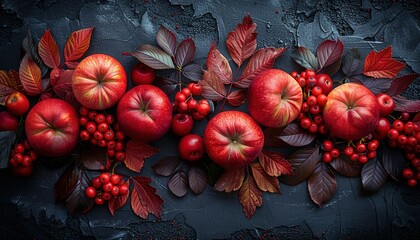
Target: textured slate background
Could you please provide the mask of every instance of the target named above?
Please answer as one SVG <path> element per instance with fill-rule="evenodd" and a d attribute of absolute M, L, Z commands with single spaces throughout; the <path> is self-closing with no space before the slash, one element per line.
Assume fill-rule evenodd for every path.
<path fill-rule="evenodd" d="M 341 177 L 337 173 L 338 189 L 333 199 L 320 209 L 309 200 L 306 183 L 291 187 L 281 184 L 281 195 L 263 194 L 263 205 L 250 221 L 245 218 L 235 194 L 215 193 L 209 186 L 202 195 L 196 196 L 191 193 L 180 199 L 170 194 L 166 186 L 167 178 L 154 176 L 149 167 L 162 157 L 176 153 L 173 137 L 169 135 L 154 145 L 164 150 L 147 161 L 141 175 L 153 177 L 153 184 L 165 201 L 162 221 L 142 220 L 133 214 L 128 204 L 112 217 L 104 207 L 94 207 L 87 215 L 75 216 L 68 215 L 64 205 L 54 203 L 52 186 L 64 169 L 50 169 L 39 163 L 32 177 L 26 179 L 16 178 L 7 171 L 0 172 L 0 231 L 3 239 L 55 238 L 68 239 L 116 239 L 184 238 L 215 239 L 227 238 L 240 239 L 264 238 L 303 239 L 418 239 L 420 235 L 420 192 L 418 188 L 414 191 L 390 179 L 380 191 L 371 195 L 363 193 L 360 180 Z M 413 71 L 420 72 L 419 58 L 420 54 L 419 42 L 420 4 L 417 0 L 399 1 L 347 1 L 343 0 L 303 1 L 201 1 L 197 0 L 91 1 L 40 0 L 36 1 L 12 0 L 2 0 L 0 6 L 0 68 L 4 70 L 18 69 L 20 61 L 20 45 L 28 30 L 31 30 L 35 39 L 40 39 L 45 29 L 50 29 L 61 50 L 69 33 L 81 28 L 95 26 L 89 53 L 107 53 L 118 59 L 128 71 L 137 60 L 122 56 L 120 52 L 133 50 L 136 46 L 146 43 L 155 43 L 155 34 L 161 23 L 176 31 L 178 39 L 193 37 L 198 49 L 196 60 L 204 61 L 211 41 L 215 41 L 222 53 L 226 53 L 224 42 L 228 32 L 240 22 L 246 13 L 250 13 L 258 26 L 258 46 L 288 47 L 296 45 L 307 47 L 314 51 L 320 42 L 326 39 L 341 38 L 347 50 L 357 46 L 364 58 L 371 49 L 379 50 L 389 45 L 393 45 L 393 54 L 398 59 L 404 60 Z M 297 68 L 288 51 L 276 61 L 275 67 L 289 72 Z M 413 100 L 420 97 L 420 84 L 418 78 L 405 95 Z M 194 128 L 197 133 L 203 132 L 204 121 Z"/>

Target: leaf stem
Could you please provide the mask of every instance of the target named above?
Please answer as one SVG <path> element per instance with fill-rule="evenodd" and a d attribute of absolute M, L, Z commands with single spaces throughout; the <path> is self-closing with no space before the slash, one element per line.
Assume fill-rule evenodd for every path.
<path fill-rule="evenodd" d="M 230 83 L 228 91 L 226 97 L 225 97 L 221 106 L 222 107 L 220 107 L 218 112 L 220 113 L 223 109 L 225 105 L 227 100 L 227 96 L 229 96 L 231 92 L 233 85 L 236 79 L 240 69 L 239 65 L 238 68 L 236 70 L 232 80 Z"/>

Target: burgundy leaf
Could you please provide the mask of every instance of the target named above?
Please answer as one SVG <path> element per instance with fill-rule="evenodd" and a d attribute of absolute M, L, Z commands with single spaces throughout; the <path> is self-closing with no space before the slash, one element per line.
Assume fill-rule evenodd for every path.
<path fill-rule="evenodd" d="M 126 158 L 124 162 L 127 167 L 131 170 L 136 172 L 140 172 L 144 164 L 144 159 L 153 156 L 160 150 L 140 141 L 135 140 L 131 140 L 127 142 L 126 147 Z"/>
<path fill-rule="evenodd" d="M 264 150 L 258 155 L 259 161 L 259 162 L 261 166 L 269 176 L 272 176 L 277 177 L 283 175 L 290 175 L 293 173 L 291 164 L 287 161 L 281 153 L 279 153 L 271 151 Z"/>
<path fill-rule="evenodd" d="M 405 98 L 405 97 L 398 95 L 392 97 L 395 103 L 395 111 L 406 112 L 411 112 L 409 113 L 415 112 L 419 112 L 420 110 L 420 100 L 410 100 Z"/>
<path fill-rule="evenodd" d="M 219 51 L 216 47 L 214 42 L 212 42 L 208 55 L 206 63 L 209 72 L 216 76 L 215 79 L 223 84 L 227 84 L 231 83 L 232 79 L 232 71 L 228 61 L 227 60 Z"/>
<path fill-rule="evenodd" d="M 157 174 L 163 176 L 170 176 L 175 170 L 180 163 L 182 161 L 177 157 L 165 157 L 161 159 L 156 163 L 152 166 L 153 171 Z"/>
<path fill-rule="evenodd" d="M 304 68 L 311 69 L 311 70 L 318 71 L 319 67 L 317 58 L 314 55 L 310 50 L 304 47 L 297 47 L 291 54 L 292 59 L 297 63 Z"/>
<path fill-rule="evenodd" d="M 406 90 L 409 86 L 419 75 L 418 73 L 412 73 L 414 74 L 410 74 L 399 77 L 393 79 L 391 84 L 387 92 L 388 95 L 393 96 L 400 94 Z"/>
<path fill-rule="evenodd" d="M 157 41 L 159 46 L 168 54 L 173 57 L 175 54 L 175 50 L 177 43 L 176 36 L 173 32 L 162 25 L 161 25 L 157 33 L 156 38 Z"/>
<path fill-rule="evenodd" d="M 311 175 L 315 168 L 317 164 L 321 159 L 319 147 L 309 147 L 307 148 L 299 149 L 288 157 L 287 156 L 287 160 L 291 163 L 293 170 L 294 175 L 290 176 L 286 176 L 282 177 L 281 181 L 288 185 L 296 185 L 305 180 Z"/>
<path fill-rule="evenodd" d="M 223 191 L 228 193 L 240 189 L 244 181 L 245 175 L 245 171 L 244 166 L 240 168 L 234 169 L 230 169 L 221 175 L 214 186 L 214 190 L 219 191 Z"/>
<path fill-rule="evenodd" d="M 192 191 L 196 194 L 201 194 L 205 189 L 207 185 L 207 175 L 201 168 L 196 166 L 192 166 L 189 171 L 188 174 L 188 179 L 189 185 Z"/>
<path fill-rule="evenodd" d="M 358 81 L 358 78 L 357 81 L 367 87 L 372 93 L 376 94 L 384 92 L 390 87 L 391 83 L 392 82 L 388 79 L 383 79 L 381 80 L 369 78 L 362 79 L 364 80 L 362 81 Z"/>
<path fill-rule="evenodd" d="M 382 165 L 389 175 L 394 179 L 398 181 L 402 179 L 402 173 L 403 171 L 406 167 L 406 161 L 403 153 L 401 149 L 399 148 L 383 147 L 382 156 L 382 162 L 381 160 Z"/>
<path fill-rule="evenodd" d="M 387 179 L 387 175 L 388 175 L 386 171 L 379 161 L 375 158 L 370 160 L 363 166 L 361 173 L 361 178 L 363 187 L 366 191 L 370 192 L 374 192 L 379 190 L 385 183 Z"/>
<path fill-rule="evenodd" d="M 255 181 L 251 175 L 248 175 L 247 179 L 244 182 L 241 187 L 239 191 L 239 200 L 243 208 L 243 211 L 248 219 L 249 219 L 255 214 L 256 210 L 256 208 L 262 206 L 262 193 L 257 186 Z"/>
<path fill-rule="evenodd" d="M 110 212 L 113 216 L 115 215 L 115 211 L 122 207 L 126 204 L 127 201 L 129 196 L 129 191 L 127 194 L 123 195 L 121 195 L 121 194 L 114 198 L 114 197 L 109 200 L 108 203 L 108 208 Z M 129 187 L 129 180 L 127 180 L 123 185 L 127 186 L 128 189 Z"/>
<path fill-rule="evenodd" d="M 378 52 L 373 50 L 369 53 L 365 59 L 363 74 L 370 77 L 379 78 L 395 78 L 398 73 L 405 67 L 405 64 L 393 59 L 392 58 L 392 46 L 388 46 L 388 47 Z"/>
<path fill-rule="evenodd" d="M 182 67 L 193 60 L 196 52 L 196 47 L 193 39 L 189 38 L 187 38 L 180 42 L 180 43 L 176 50 L 175 58 L 175 62 L 178 67 Z"/>
<path fill-rule="evenodd" d="M 46 30 L 43 35 L 38 44 L 38 51 L 40 56 L 45 64 L 50 68 L 58 68 L 60 64 L 60 55 L 59 51 L 58 46 L 51 34 L 50 30 Z"/>
<path fill-rule="evenodd" d="M 357 48 L 353 48 L 349 50 L 347 54 L 344 55 L 342 65 L 342 69 L 343 73 L 347 76 L 351 76 L 359 74 L 359 68 L 361 64 L 361 57 L 359 52 Z"/>
<path fill-rule="evenodd" d="M 41 70 L 37 64 L 33 61 L 29 54 L 26 54 L 22 60 L 19 69 L 19 75 L 21 82 L 26 94 L 30 96 L 34 96 L 39 95 L 42 91 L 42 79 Z"/>
<path fill-rule="evenodd" d="M 341 154 L 339 158 L 337 158 L 330 163 L 333 168 L 340 174 L 347 177 L 359 177 L 361 172 L 362 164 L 361 164 L 357 161 L 351 161 L 349 157 L 345 155 Z"/>
<path fill-rule="evenodd" d="M 279 182 L 277 177 L 268 175 L 264 169 L 263 169 L 259 163 L 252 163 L 251 166 L 252 173 L 258 187 L 261 191 L 269 192 L 274 193 L 279 193 L 280 189 Z"/>
<path fill-rule="evenodd" d="M 75 66 L 74 62 L 78 61 L 85 53 L 88 49 L 89 48 L 92 34 L 94 28 L 92 27 L 90 28 L 85 28 L 71 33 L 71 34 L 67 40 L 65 45 L 64 48 L 64 56 L 67 68 L 74 68 Z"/>
<path fill-rule="evenodd" d="M 164 202 L 162 198 L 156 193 L 158 191 L 154 187 L 150 186 L 151 179 L 147 177 L 138 176 L 133 178 L 134 187 L 131 196 L 131 205 L 134 212 L 138 215 L 144 219 L 146 219 L 149 213 L 153 214 L 156 218 L 161 219 L 162 206 Z"/>
<path fill-rule="evenodd" d="M 134 213 L 143 219 L 147 219 L 149 213 L 147 208 L 141 201 L 139 193 L 135 187 L 134 187 L 131 192 L 131 207 Z"/>
<path fill-rule="evenodd" d="M 193 81 L 197 81 L 201 79 L 202 79 L 203 73 L 201 65 L 200 65 L 196 63 L 191 63 L 182 68 L 182 74 L 187 78 Z"/>
<path fill-rule="evenodd" d="M 6 71 L 0 70 L 0 104 L 4 106 L 6 98 L 12 93 L 17 91 L 22 92 L 23 92 L 23 87 L 19 77 L 19 73 L 18 72 L 14 70 Z"/>
<path fill-rule="evenodd" d="M 85 145 L 87 146 L 82 147 L 80 154 L 80 161 L 83 165 L 86 168 L 90 170 L 102 170 L 107 169 L 107 162 L 108 160 L 106 155 L 106 151 L 102 148 L 95 146 L 89 145 Z"/>
<path fill-rule="evenodd" d="M 276 58 L 278 57 L 286 51 L 286 48 L 262 48 L 255 52 L 247 64 L 238 80 L 234 84 L 235 87 L 242 88 L 248 88 L 252 80 L 259 74 L 265 70 L 272 68 L 274 64 Z"/>
<path fill-rule="evenodd" d="M 292 146 L 298 147 L 301 146 L 305 146 L 309 144 L 315 140 L 316 136 L 313 134 L 309 133 L 305 130 L 300 127 L 297 123 L 292 123 L 288 125 L 287 125 L 285 129 L 283 131 L 278 137 L 279 138 L 283 141 Z"/>
<path fill-rule="evenodd" d="M 256 36 L 257 38 L 257 33 L 255 32 L 257 25 L 253 23 L 252 19 L 250 15 L 246 15 L 243 19 L 242 23 L 238 24 L 234 31 L 229 32 L 227 37 L 226 44 L 228 50 L 230 55 L 235 63 L 240 67 L 243 62 L 253 54 L 256 49 L 257 45 Z"/>
<path fill-rule="evenodd" d="M 328 66 L 325 66 L 322 70 L 321 72 L 325 73 L 331 76 L 338 72 L 339 68 L 340 69 L 342 61 L 341 57 L 340 59 L 339 59 L 335 62 Z"/>
<path fill-rule="evenodd" d="M 320 70 L 321 69 L 332 64 L 340 59 L 342 55 L 344 50 L 344 46 L 341 40 L 337 39 L 337 41 L 330 40 L 326 40 L 321 43 L 317 49 L 317 57 Z"/>
<path fill-rule="evenodd" d="M 75 186 L 71 192 L 68 196 L 66 202 L 66 206 L 70 213 L 74 214 L 77 213 L 83 213 L 89 210 L 93 205 L 93 201 L 86 196 L 86 188 L 90 186 L 91 184 L 86 172 L 86 168 L 75 166 L 74 174 L 72 177 L 76 178 L 76 182 Z"/>
<path fill-rule="evenodd" d="M 3 169 L 8 167 L 9 165 L 9 161 L 10 153 L 15 143 L 16 139 L 16 132 L 14 131 L 0 131 L 0 168 Z"/>
<path fill-rule="evenodd" d="M 57 96 L 62 99 L 69 103 L 73 106 L 75 107 L 79 106 L 79 103 L 75 97 L 73 93 L 72 85 L 71 84 L 71 80 L 74 70 L 71 69 L 63 70 L 60 69 L 58 78 L 54 83 L 54 85 L 51 81 L 51 85 L 53 85 L 53 89 Z"/>
<path fill-rule="evenodd" d="M 204 71 L 203 79 L 198 82 L 202 87 L 202 92 L 201 94 L 204 98 L 215 101 L 219 101 L 225 98 L 226 96 L 226 90 L 224 85 L 218 78 L 214 72 L 210 71 Z"/>
<path fill-rule="evenodd" d="M 56 201 L 64 201 L 70 194 L 74 189 L 75 188 L 78 181 L 78 173 L 79 173 L 76 165 L 76 161 L 72 161 L 66 168 L 59 178 L 58 179 L 54 186 L 54 190 L 55 196 Z"/>
<path fill-rule="evenodd" d="M 320 208 L 324 204 L 330 200 L 336 191 L 337 187 L 337 183 L 334 174 L 327 164 L 320 160 L 317 165 L 310 177 L 308 179 L 308 190 L 311 198 Z"/>
<path fill-rule="evenodd" d="M 269 147 L 288 147 L 289 145 L 287 144 L 278 137 L 283 131 L 284 129 L 284 127 L 280 127 L 282 128 L 265 128 L 264 131 L 264 146 Z"/>
<path fill-rule="evenodd" d="M 171 192 L 178 197 L 181 197 L 187 194 L 188 188 L 188 180 L 187 176 L 184 171 L 180 170 L 179 170 L 169 179 L 168 183 L 168 187 Z"/>
<path fill-rule="evenodd" d="M 157 86 L 162 89 L 165 93 L 169 95 L 174 92 L 177 86 L 179 86 L 178 83 L 178 82 L 175 78 L 175 72 L 168 77 L 169 78 L 163 77 L 158 77 L 154 83 Z"/>
<path fill-rule="evenodd" d="M 234 106 L 236 107 L 241 105 L 245 103 L 247 98 L 247 89 L 239 89 L 241 90 L 236 90 L 230 93 L 227 98 L 228 103 L 232 106 Z"/>
<path fill-rule="evenodd" d="M 166 52 L 159 48 L 149 44 L 139 46 L 134 52 L 126 53 L 133 56 L 137 58 L 137 59 L 153 69 L 174 69 L 175 67 L 172 60 L 171 56 L 166 53 Z"/>

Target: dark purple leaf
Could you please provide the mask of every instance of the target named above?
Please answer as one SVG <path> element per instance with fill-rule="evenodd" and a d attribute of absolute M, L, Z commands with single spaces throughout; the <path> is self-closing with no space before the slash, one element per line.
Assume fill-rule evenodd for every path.
<path fill-rule="evenodd" d="M 388 89 L 390 88 L 391 82 L 389 79 L 376 79 L 368 78 L 364 78 L 360 81 L 357 79 L 358 80 L 354 81 L 362 84 L 372 91 L 372 93 L 376 94 L 384 92 Z M 356 79 L 352 78 L 352 81 Z"/>
<path fill-rule="evenodd" d="M 419 75 L 418 73 L 412 73 L 414 74 L 410 74 L 399 77 L 393 79 L 391 84 L 387 92 L 388 95 L 393 96 L 400 94 L 406 90 L 409 86 Z"/>
<path fill-rule="evenodd" d="M 138 47 L 134 52 L 130 52 L 126 54 L 132 55 L 137 58 L 137 59 L 153 69 L 174 69 L 175 67 L 172 60 L 171 56 L 166 53 L 166 52 L 159 48 L 149 44 L 145 44 Z"/>
<path fill-rule="evenodd" d="M 362 184 L 364 189 L 369 192 L 374 192 L 379 190 L 385 183 L 387 179 L 388 174 L 377 158 L 375 158 L 370 160 L 362 167 L 361 176 Z"/>
<path fill-rule="evenodd" d="M 337 60 L 337 61 L 330 65 L 323 68 L 322 71 L 322 72 L 327 74 L 331 76 L 335 74 L 340 68 L 342 63 L 342 59 L 341 58 Z"/>
<path fill-rule="evenodd" d="M 153 171 L 157 174 L 163 176 L 170 176 L 175 170 L 180 163 L 182 161 L 177 157 L 165 157 L 161 159 L 156 163 L 152 166 Z"/>
<path fill-rule="evenodd" d="M 264 131 L 264 146 L 269 147 L 288 147 L 289 145 L 287 144 L 279 138 L 279 135 L 283 132 L 284 128 L 284 127 L 280 128 L 265 128 Z"/>
<path fill-rule="evenodd" d="M 308 179 L 308 190 L 311 198 L 320 208 L 324 204 L 330 200 L 336 191 L 337 187 L 337 183 L 333 172 L 327 164 L 322 161 L 320 161 L 311 175 Z"/>
<path fill-rule="evenodd" d="M 91 184 L 86 172 L 86 169 L 82 167 L 77 167 L 76 165 L 77 170 L 75 172 L 76 183 L 74 188 L 69 195 L 66 201 L 66 206 L 70 213 L 83 213 L 89 210 L 93 205 L 93 201 L 87 197 L 85 192 L 86 188 L 90 186 Z"/>
<path fill-rule="evenodd" d="M 405 98 L 405 97 L 398 95 L 392 97 L 395 103 L 395 111 L 406 112 L 411 112 L 409 113 L 415 112 L 419 112 L 420 110 L 420 100 L 410 100 Z"/>
<path fill-rule="evenodd" d="M 360 73 L 359 68 L 361 64 L 361 57 L 359 52 L 357 48 L 351 48 L 348 53 L 344 55 L 342 62 L 342 69 L 343 73 L 347 76 L 351 76 L 356 75 Z"/>
<path fill-rule="evenodd" d="M 106 151 L 102 148 L 88 144 L 89 145 L 83 145 L 85 146 L 81 149 L 80 156 L 80 161 L 83 165 L 86 168 L 90 170 L 103 170 L 107 168 L 107 160 Z"/>
<path fill-rule="evenodd" d="M 301 128 L 298 124 L 294 123 L 292 123 L 286 126 L 286 127 L 280 135 L 278 135 L 278 138 L 290 145 L 293 146 L 299 147 L 300 146 L 305 146 L 309 144 L 315 140 L 316 136 L 313 134 L 309 133 L 305 130 Z"/>
<path fill-rule="evenodd" d="M 189 185 L 192 191 L 196 194 L 201 194 L 205 189 L 207 185 L 207 176 L 205 172 L 199 167 L 195 166 L 192 166 L 189 171 L 188 174 L 188 179 Z"/>
<path fill-rule="evenodd" d="M 330 40 L 326 40 L 321 43 L 317 49 L 317 57 L 320 69 L 324 69 L 323 68 L 332 64 L 341 58 L 342 55 L 344 50 L 344 46 L 342 42 L 338 39 L 337 41 Z"/>
<path fill-rule="evenodd" d="M 179 170 L 169 179 L 168 183 L 168 187 L 171 192 L 175 195 L 179 197 L 181 197 L 185 195 L 187 193 L 188 189 L 188 181 L 187 176 L 184 171 L 180 170 Z"/>
<path fill-rule="evenodd" d="M 196 63 L 191 63 L 182 68 L 182 74 L 187 78 L 193 81 L 197 81 L 201 79 L 202 79 L 203 73 L 201 66 L 202 65 L 200 65 Z"/>
<path fill-rule="evenodd" d="M 232 106 L 234 106 L 236 107 L 241 105 L 245 103 L 247 98 L 247 89 L 239 89 L 241 90 L 236 90 L 230 93 L 227 98 L 228 103 Z"/>
<path fill-rule="evenodd" d="M 348 156 L 344 155 L 340 155 L 340 157 L 334 160 L 330 163 L 333 168 L 340 174 L 347 177 L 359 177 L 361 172 L 362 166 L 358 161 L 351 161 Z"/>
<path fill-rule="evenodd" d="M 75 188 L 77 184 L 79 176 L 78 177 L 79 172 L 77 166 L 76 161 L 72 161 L 66 168 L 59 178 L 55 184 L 54 188 L 54 192 L 56 201 L 63 201 L 67 199 L 67 198 L 72 192 Z"/>
<path fill-rule="evenodd" d="M 280 181 L 288 185 L 296 185 L 305 180 L 311 175 L 315 168 L 317 164 L 321 159 L 319 147 L 309 147 L 307 148 L 300 149 L 292 154 L 286 158 L 292 165 L 294 175 L 288 176 L 283 176 Z"/>
<path fill-rule="evenodd" d="M 406 167 L 406 161 L 403 153 L 401 149 L 399 148 L 393 148 L 386 146 L 384 146 L 382 152 L 382 162 L 381 160 L 382 165 L 388 173 L 392 178 L 398 181 L 402 179 L 402 172 Z"/>
<path fill-rule="evenodd" d="M 172 31 L 165 27 L 161 25 L 157 33 L 156 38 L 157 41 L 159 46 L 168 54 L 171 56 L 174 56 L 175 54 L 175 50 L 177 43 L 176 36 Z"/>
<path fill-rule="evenodd" d="M 16 132 L 14 131 L 0 131 L 0 168 L 7 168 L 9 164 L 9 158 L 11 149 L 13 146 L 15 142 L 16 138 Z"/>
<path fill-rule="evenodd" d="M 307 68 L 316 71 L 318 71 L 319 67 L 317 58 L 314 55 L 310 50 L 304 47 L 297 47 L 297 48 L 293 50 L 291 56 L 296 63 L 297 63 L 304 68 Z"/>
<path fill-rule="evenodd" d="M 178 67 L 182 67 L 184 66 L 193 60 L 196 52 L 196 47 L 194 42 L 192 38 L 187 38 L 180 42 L 180 43 L 176 50 L 175 58 L 175 62 Z"/>
<path fill-rule="evenodd" d="M 174 92 L 178 84 L 177 80 L 175 78 L 175 72 L 168 77 L 158 77 L 155 82 L 154 84 L 160 88 L 167 94 L 169 95 Z"/>

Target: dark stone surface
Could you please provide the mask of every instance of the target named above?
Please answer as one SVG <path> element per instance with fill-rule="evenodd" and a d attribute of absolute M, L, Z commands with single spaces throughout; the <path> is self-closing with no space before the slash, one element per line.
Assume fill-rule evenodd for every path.
<path fill-rule="evenodd" d="M 203 194 L 197 196 L 191 193 L 180 199 L 170 194 L 166 187 L 167 178 L 155 176 L 149 167 L 163 156 L 177 153 L 170 135 L 155 144 L 164 151 L 147 160 L 141 175 L 153 177 L 153 184 L 165 201 L 161 221 L 143 220 L 134 215 L 128 203 L 112 217 L 105 207 L 95 207 L 85 215 L 68 215 L 64 205 L 55 203 L 52 187 L 64 169 L 50 169 L 39 163 L 30 179 L 13 177 L 7 169 L 0 172 L 0 226 L 2 239 L 221 239 L 229 238 L 236 239 L 418 239 L 420 235 L 420 193 L 418 188 L 413 191 L 404 185 L 391 180 L 376 194 L 363 194 L 360 180 L 341 177 L 337 173 L 338 189 L 333 198 L 320 209 L 309 200 L 306 183 L 292 187 L 281 184 L 281 194 L 263 194 L 263 205 L 250 221 L 245 218 L 236 194 L 225 194 L 212 191 L 209 185 Z M 81 28 L 95 26 L 92 41 L 88 53 L 107 53 L 118 59 L 128 71 L 137 60 L 120 55 L 124 51 L 129 51 L 144 43 L 155 43 L 155 34 L 161 23 L 177 32 L 178 39 L 193 37 L 198 47 L 196 59 L 203 60 L 206 56 L 211 42 L 215 41 L 222 53 L 226 53 L 225 40 L 228 32 L 236 26 L 245 14 L 250 13 L 257 24 L 259 46 L 289 47 L 296 45 L 307 47 L 314 51 L 317 45 L 325 39 L 342 39 L 346 50 L 358 46 L 363 57 L 373 49 L 379 50 L 389 45 L 393 45 L 393 53 L 395 57 L 405 61 L 413 71 L 420 72 L 419 58 L 420 54 L 419 40 L 420 6 L 419 1 L 347 1 L 343 0 L 267 1 L 205 1 L 195 0 L 93 1 L 39 0 L 35 1 L 13 0 L 2 0 L 0 6 L 0 70 L 18 69 L 20 61 L 20 46 L 28 30 L 32 32 L 35 39 L 40 39 L 45 29 L 50 29 L 61 50 L 70 32 Z M 289 71 L 297 68 L 288 51 L 276 61 L 275 67 Z M 420 95 L 420 84 L 418 79 L 405 94 L 412 99 L 418 99 Z M 195 131 L 202 132 L 205 121 L 196 126 Z"/>

